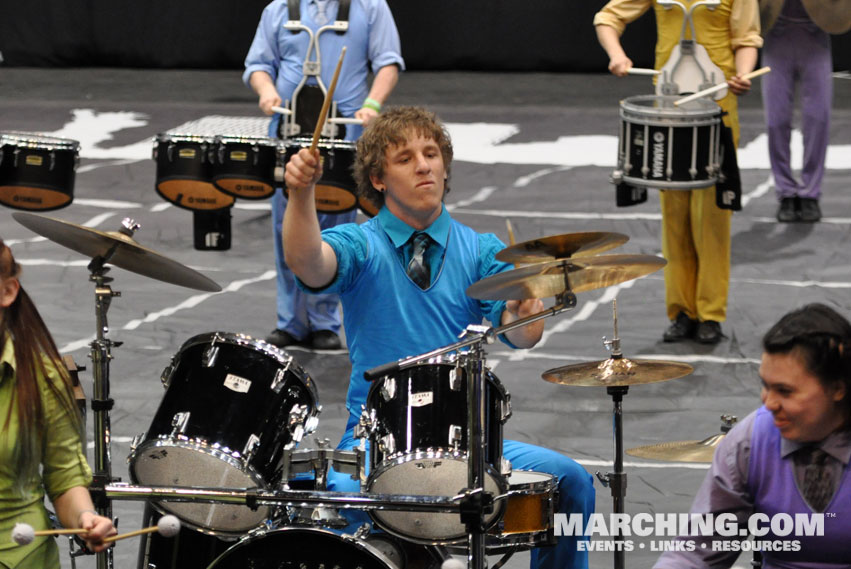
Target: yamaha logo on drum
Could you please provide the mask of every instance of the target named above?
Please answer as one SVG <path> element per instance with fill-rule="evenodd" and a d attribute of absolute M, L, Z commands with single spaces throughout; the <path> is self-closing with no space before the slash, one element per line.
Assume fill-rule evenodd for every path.
<path fill-rule="evenodd" d="M 652 168 L 652 177 L 657 178 L 662 178 L 664 171 L 665 145 L 664 146 L 665 136 L 662 131 L 656 131 L 653 135 L 653 145 Z"/>

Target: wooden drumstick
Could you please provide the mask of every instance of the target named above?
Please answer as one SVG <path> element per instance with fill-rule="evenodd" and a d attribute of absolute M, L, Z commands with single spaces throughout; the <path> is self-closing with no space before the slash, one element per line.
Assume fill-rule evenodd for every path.
<path fill-rule="evenodd" d="M 166 537 L 173 537 L 180 531 L 180 522 L 175 516 L 167 515 L 160 518 L 157 525 L 126 533 L 103 538 L 103 543 L 111 543 L 122 539 L 139 536 L 145 534 L 157 532 Z"/>
<path fill-rule="evenodd" d="M 653 69 L 645 68 L 636 68 L 634 67 L 627 70 L 627 74 L 634 75 L 647 75 L 652 76 L 659 75 L 662 71 Z"/>
<path fill-rule="evenodd" d="M 728 86 L 726 81 L 709 88 L 697 92 L 677 100 L 673 103 L 676 107 L 702 97 L 712 94 L 721 90 Z M 771 68 L 767 66 L 746 74 L 741 77 L 743 79 L 752 79 L 770 72 Z"/>
<path fill-rule="evenodd" d="M 506 224 L 508 233 L 509 241 L 509 245 L 511 246 L 515 245 L 515 237 L 512 225 L 510 221 L 510 219 L 506 218 Z"/>
<path fill-rule="evenodd" d="M 346 51 L 345 45 L 341 51 L 332 80 L 325 97 L 317 122 L 310 148 L 312 154 L 317 148 L 319 137 L 324 125 L 331 102 Z"/>

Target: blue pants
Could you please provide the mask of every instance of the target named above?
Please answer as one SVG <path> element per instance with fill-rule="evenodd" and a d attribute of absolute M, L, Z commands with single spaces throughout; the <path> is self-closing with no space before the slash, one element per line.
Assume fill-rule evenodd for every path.
<path fill-rule="evenodd" d="M 770 162 L 778 199 L 792 197 L 820 199 L 829 135 L 829 122 L 833 95 L 831 43 L 830 36 L 812 23 L 785 22 L 781 18 L 768 33 L 762 53 L 762 62 L 773 70 L 761 79 L 768 135 Z M 792 128 L 796 82 L 800 85 L 801 117 L 804 151 L 800 184 L 794 177 L 791 162 L 790 143 Z"/>
<path fill-rule="evenodd" d="M 575 513 L 582 514 L 586 526 L 595 507 L 595 493 L 592 476 L 581 466 L 573 460 L 557 452 L 541 447 L 516 441 L 503 440 L 503 456 L 511 462 L 514 470 L 530 470 L 551 474 L 558 479 L 558 501 L 555 511 L 568 514 Z M 535 548 L 531 552 L 531 569 L 583 569 L 588 567 L 588 552 L 578 550 L 577 542 L 585 538 L 569 536 L 559 536 L 555 546 Z M 359 492 L 359 483 L 346 474 L 339 474 L 331 470 L 328 477 L 327 490 L 342 492 Z M 353 437 L 353 429 L 358 419 L 351 415 L 345 432 L 337 448 L 343 450 L 350 450 L 359 443 Z M 370 518 L 365 511 L 348 510 L 343 513 L 351 523 L 346 532 L 351 533 L 363 523 L 370 523 Z"/>
<path fill-rule="evenodd" d="M 339 333 L 341 323 L 338 309 L 339 297 L 335 294 L 308 294 L 297 287 L 294 275 L 284 261 L 282 234 L 282 223 L 287 200 L 282 189 L 278 188 L 272 198 L 272 211 L 273 233 L 277 274 L 277 321 L 276 328 L 288 332 L 297 339 L 304 340 L 312 331 L 327 330 Z M 353 222 L 358 214 L 356 210 L 340 214 L 318 214 L 320 226 L 323 230 L 343 223 Z"/>

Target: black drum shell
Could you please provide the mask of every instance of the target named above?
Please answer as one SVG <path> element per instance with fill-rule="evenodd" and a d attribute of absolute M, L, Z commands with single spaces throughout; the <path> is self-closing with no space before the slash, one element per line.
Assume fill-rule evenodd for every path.
<path fill-rule="evenodd" d="M 212 182 L 220 191 L 241 199 L 257 200 L 269 198 L 275 192 L 275 170 L 281 159 L 282 150 L 274 139 L 255 137 L 217 136 L 215 142 L 215 149 L 211 173 Z"/>
<path fill-rule="evenodd" d="M 160 133 L 154 143 L 153 155 L 156 165 L 156 192 L 165 200 L 179 207 L 190 210 L 216 210 L 233 206 L 235 198 L 219 190 L 212 182 L 212 172 L 215 149 L 215 139 L 211 137 L 187 134 L 187 135 Z"/>
<path fill-rule="evenodd" d="M 342 213 L 350 211 L 359 206 L 356 185 L 353 175 L 353 169 L 356 151 L 355 142 L 335 140 L 320 140 L 317 145 L 323 164 L 323 173 L 315 188 L 316 210 L 323 213 Z M 286 140 L 286 146 L 284 163 L 288 162 L 291 157 L 303 148 L 309 148 L 312 142 L 311 138 L 296 138 Z"/>
<path fill-rule="evenodd" d="M 65 207 L 73 201 L 76 168 L 79 161 L 79 147 L 76 141 L 61 139 L 56 139 L 57 144 L 51 144 L 51 138 L 34 134 L 32 139 L 27 138 L 24 132 L 20 137 L 6 136 L 0 140 L 0 203 L 15 209 L 35 211 L 49 211 Z"/>

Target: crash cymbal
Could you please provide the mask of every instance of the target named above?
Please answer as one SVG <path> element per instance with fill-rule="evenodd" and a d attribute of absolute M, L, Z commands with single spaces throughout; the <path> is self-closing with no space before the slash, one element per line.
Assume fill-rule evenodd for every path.
<path fill-rule="evenodd" d="M 59 244 L 91 258 L 104 256 L 115 246 L 114 252 L 106 263 L 158 280 L 185 287 L 216 293 L 222 289 L 217 283 L 192 269 L 159 254 L 139 244 L 131 237 L 119 232 L 106 232 L 37 214 L 19 212 L 11 214 L 17 221 L 29 229 Z"/>
<path fill-rule="evenodd" d="M 662 268 L 667 263 L 663 258 L 651 255 L 626 254 L 598 256 L 574 257 L 530 265 L 494 275 L 481 280 L 468 287 L 466 294 L 473 298 L 485 300 L 518 300 L 534 298 L 546 298 L 570 291 L 575 293 L 610 286 L 646 275 Z"/>
<path fill-rule="evenodd" d="M 543 379 L 550 382 L 565 385 L 599 387 L 615 387 L 654 383 L 678 378 L 690 374 L 693 370 L 692 366 L 678 362 L 647 360 L 631 360 L 627 358 L 621 357 L 595 362 L 569 365 L 549 370 L 542 374 Z"/>
<path fill-rule="evenodd" d="M 618 233 L 594 232 L 582 232 L 544 237 L 537 239 L 516 244 L 506 248 L 496 254 L 496 259 L 508 263 L 519 264 L 544 262 L 578 256 L 592 256 L 617 247 L 627 242 L 628 236 Z"/>
<path fill-rule="evenodd" d="M 635 457 L 665 461 L 703 463 L 711 463 L 716 448 L 724 438 L 726 434 L 717 434 L 700 441 L 683 441 L 662 443 L 632 448 L 624 451 L 628 454 Z"/>

